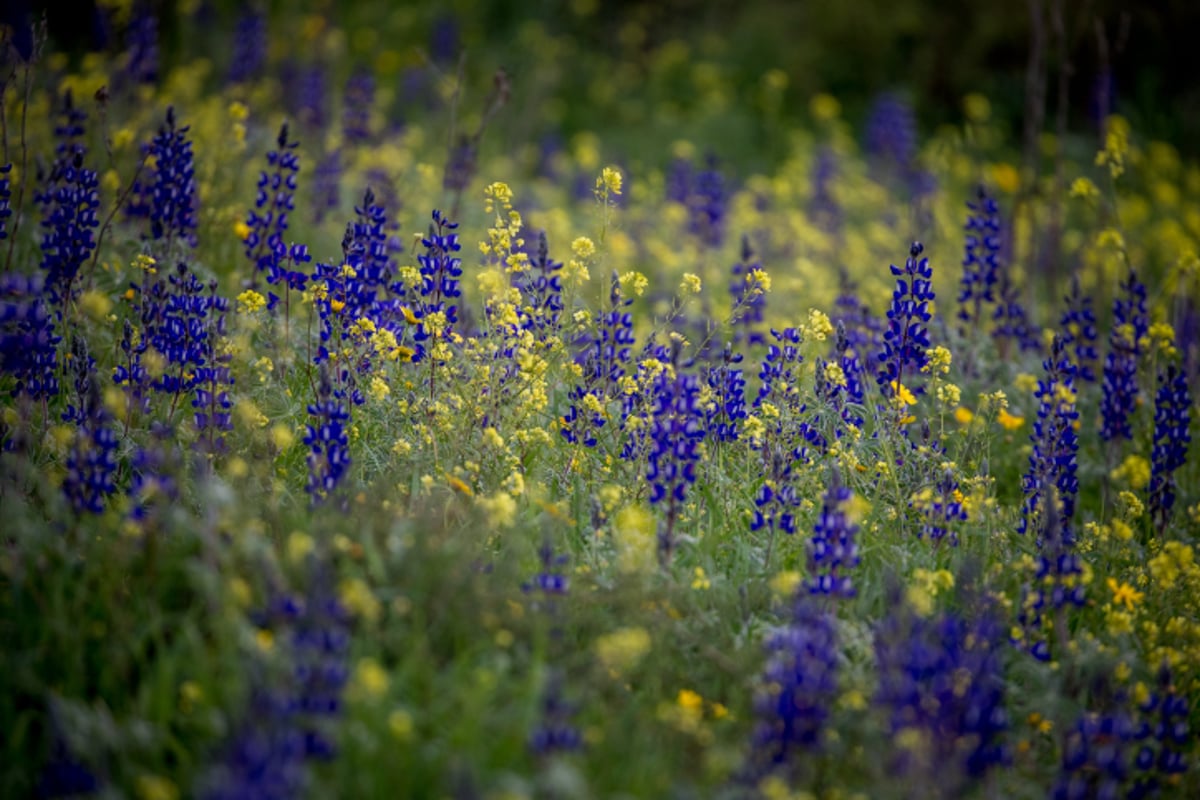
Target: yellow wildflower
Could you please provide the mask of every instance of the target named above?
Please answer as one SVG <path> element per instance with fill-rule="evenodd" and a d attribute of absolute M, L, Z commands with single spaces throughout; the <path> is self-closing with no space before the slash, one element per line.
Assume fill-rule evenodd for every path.
<path fill-rule="evenodd" d="M 175 784 L 168 779 L 157 775 L 143 774 L 138 777 L 135 783 L 136 794 L 139 800 L 177 800 L 179 793 Z"/>
<path fill-rule="evenodd" d="M 1024 417 L 1014 415 L 1002 408 L 997 415 L 997 423 L 1007 430 L 1012 431 L 1021 427 L 1025 421 Z"/>
<path fill-rule="evenodd" d="M 414 729 L 414 725 L 411 714 L 405 710 L 401 709 L 397 709 L 390 713 L 388 719 L 388 727 L 393 736 L 402 741 L 406 741 L 411 738 Z"/>
<path fill-rule="evenodd" d="M 1142 490 L 1149 482 L 1151 475 L 1150 462 L 1145 458 L 1134 453 L 1125 458 L 1122 464 L 1110 473 L 1110 477 L 1114 480 L 1125 480 L 1134 491 Z"/>
<path fill-rule="evenodd" d="M 767 272 L 761 269 L 753 269 L 746 275 L 746 281 L 749 286 L 749 290 L 753 293 L 766 293 L 770 291 L 772 283 L 770 276 Z"/>
<path fill-rule="evenodd" d="M 390 682 L 388 674 L 376 659 L 368 657 L 364 657 L 357 662 L 349 687 L 349 696 L 363 700 L 376 700 L 387 692 Z"/>
<path fill-rule="evenodd" d="M 825 364 L 824 375 L 826 382 L 833 386 L 843 388 L 847 386 L 847 380 L 843 368 L 837 363 L 829 362 Z"/>
<path fill-rule="evenodd" d="M 936 396 L 939 402 L 946 406 L 957 406 L 961 399 L 961 390 L 956 384 L 939 382 L 936 391 Z"/>
<path fill-rule="evenodd" d="M 648 279 L 641 273 L 637 271 L 630 271 L 623 274 L 619 277 L 619 284 L 623 292 L 632 292 L 633 296 L 640 297 L 648 286 Z"/>
<path fill-rule="evenodd" d="M 893 392 L 893 405 L 900 407 L 916 405 L 917 399 L 908 388 L 896 380 L 891 380 L 890 385 Z"/>
<path fill-rule="evenodd" d="M 1079 198 L 1090 202 L 1096 200 L 1100 195 L 1100 191 L 1092 181 L 1085 177 L 1078 177 L 1071 185 L 1069 193 L 1072 198 Z"/>
<path fill-rule="evenodd" d="M 1131 585 L 1124 583 L 1119 583 L 1115 578 L 1109 577 L 1106 582 L 1108 587 L 1113 593 L 1113 601 L 1114 605 L 1124 604 L 1128 609 L 1132 610 L 1136 604 L 1143 599 L 1144 593 L 1136 590 Z"/>
<path fill-rule="evenodd" d="M 253 314 L 258 312 L 266 307 L 266 299 L 260 294 L 253 290 L 245 290 L 237 296 L 238 312 L 244 314 Z"/>
<path fill-rule="evenodd" d="M 610 166 L 603 169 L 596 182 L 596 190 L 598 196 L 616 195 L 622 195 L 623 178 L 620 171 Z"/>
<path fill-rule="evenodd" d="M 1170 541 L 1163 545 L 1162 552 L 1150 560 L 1148 565 L 1152 576 L 1161 588 L 1169 589 L 1182 574 L 1190 572 L 1194 569 L 1194 552 L 1192 546 L 1176 541 Z"/>
<path fill-rule="evenodd" d="M 589 237 L 579 237 L 574 239 L 571 245 L 573 253 L 579 258 L 587 258 L 593 255 L 596 250 L 594 242 Z"/>
<path fill-rule="evenodd" d="M 963 100 L 963 108 L 967 119 L 974 123 L 981 124 L 987 122 L 991 115 L 991 108 L 989 100 L 982 94 L 977 92 L 973 92 L 966 95 Z"/>
<path fill-rule="evenodd" d="M 800 572 L 795 570 L 787 570 L 778 573 L 772 578 L 769 584 L 772 591 L 777 598 L 784 599 L 792 596 L 802 581 L 802 576 Z"/>
<path fill-rule="evenodd" d="M 826 93 L 819 93 L 812 97 L 809 104 L 809 109 L 814 119 L 820 122 L 827 122 L 837 119 L 841 112 L 841 103 L 833 96 Z M 786 73 L 782 73 L 783 84 L 786 86 L 787 77 Z"/>
<path fill-rule="evenodd" d="M 378 619 L 382 610 L 381 604 L 365 581 L 361 577 L 343 579 L 338 586 L 338 595 L 341 602 L 349 612 L 369 622 L 373 622 Z"/>
<path fill-rule="evenodd" d="M 510 494 L 504 491 L 498 491 L 491 495 L 478 498 L 477 503 L 485 512 L 494 526 L 502 528 L 511 527 L 515 521 L 518 508 L 516 501 Z"/>
<path fill-rule="evenodd" d="M 928 362 L 920 371 L 933 374 L 948 374 L 952 360 L 952 354 L 950 350 L 943 346 L 939 345 L 932 348 L 928 351 Z"/>
<path fill-rule="evenodd" d="M 145 254 L 138 254 L 132 263 L 133 267 L 146 273 L 152 275 L 157 273 L 156 265 L 156 261 L 152 256 Z"/>
<path fill-rule="evenodd" d="M 642 660 L 651 648 L 651 636 L 645 629 L 640 627 L 625 627 L 599 637 L 593 645 L 598 661 L 613 677 L 619 677 L 635 668 Z"/>
<path fill-rule="evenodd" d="M 1136 494 L 1130 491 L 1121 491 L 1118 496 L 1118 500 L 1122 508 L 1123 515 L 1128 519 L 1135 520 L 1141 517 L 1145 509 L 1143 502 Z"/>
<path fill-rule="evenodd" d="M 1129 151 L 1129 126 L 1127 121 L 1116 115 L 1111 115 L 1107 121 L 1107 131 L 1104 149 L 1097 153 L 1095 160 L 1097 166 L 1108 166 L 1112 178 L 1116 178 L 1123 174 L 1125 167 L 1125 158 Z"/>

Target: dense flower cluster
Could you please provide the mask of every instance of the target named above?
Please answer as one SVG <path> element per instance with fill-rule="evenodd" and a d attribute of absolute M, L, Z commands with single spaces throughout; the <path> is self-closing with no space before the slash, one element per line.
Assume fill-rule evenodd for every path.
<path fill-rule="evenodd" d="M 1058 520 L 1062 503 L 1057 499 L 1056 491 L 1052 488 L 1048 495 L 1042 517 L 1043 536 L 1035 563 L 1035 571 L 1031 579 L 1023 585 L 1016 618 L 1018 625 L 1011 631 L 1014 643 L 1024 648 L 1038 661 L 1047 662 L 1052 658 L 1047 628 L 1053 627 L 1059 653 L 1069 646 L 1069 632 L 1066 614 L 1070 607 L 1082 607 L 1086 600 L 1083 563 L 1075 549 L 1074 538 L 1066 525 Z M 1052 611 L 1053 617 L 1048 621 L 1045 614 Z"/>
<path fill-rule="evenodd" d="M 231 410 L 233 406 L 228 390 L 234 383 L 229 363 L 232 359 L 230 354 L 217 352 L 213 344 L 214 331 L 210 331 L 206 344 L 208 349 L 204 364 L 196 369 L 194 394 L 192 402 L 195 424 L 203 447 L 210 453 L 224 452 L 225 446 L 224 434 L 233 429 Z M 223 308 L 216 324 L 216 329 L 222 328 L 224 323 Z"/>
<path fill-rule="evenodd" d="M 760 291 L 754 291 L 748 282 L 756 271 L 762 271 L 762 263 L 757 259 L 748 236 L 742 236 L 741 259 L 731 267 L 732 277 L 729 287 L 734 312 L 732 321 L 734 326 L 733 344 L 755 346 L 762 344 L 765 340 L 761 331 L 764 321 L 766 295 Z"/>
<path fill-rule="evenodd" d="M 316 402 L 309 405 L 308 412 L 315 420 L 307 426 L 303 442 L 310 450 L 308 458 L 309 475 L 307 489 L 314 504 L 321 503 L 334 493 L 351 463 L 347 425 L 350 415 L 342 399 L 335 394 L 327 378 L 323 374 Z"/>
<path fill-rule="evenodd" d="M 397 278 L 397 266 L 393 257 L 403 249 L 390 233 L 395 226 L 389 221 L 386 209 L 376 201 L 375 193 L 368 187 L 365 191 L 361 205 L 355 207 L 355 217 L 347 231 L 348 245 L 345 262 L 354 268 L 356 274 L 346 293 L 346 305 L 341 313 L 348 319 L 356 320 L 365 316 L 384 328 L 394 328 L 403 323 L 402 307 L 407 301 L 406 288 Z"/>
<path fill-rule="evenodd" d="M 705 382 L 709 396 L 706 428 L 711 439 L 716 442 L 732 442 L 738 440 L 741 422 L 746 419 L 745 389 L 746 381 L 742 369 L 736 366 L 743 360 L 742 354 L 734 352 L 731 345 L 726 345 L 720 364 L 705 368 Z"/>
<path fill-rule="evenodd" d="M 336 148 L 328 151 L 319 159 L 314 170 L 312 183 L 313 201 L 313 223 L 319 225 L 324 221 L 329 212 L 338 210 L 341 200 L 342 156 L 341 150 Z"/>
<path fill-rule="evenodd" d="M 831 321 L 843 331 L 845 348 L 853 352 L 860 362 L 864 357 L 869 359 L 883 348 L 883 333 L 886 327 L 886 320 L 873 312 L 861 301 L 856 287 L 844 270 L 839 270 L 839 293 L 834 303 L 834 312 L 831 316 Z M 861 378 L 866 377 L 861 368 L 856 374 Z M 838 346 L 839 352 L 844 348 Z"/>
<path fill-rule="evenodd" d="M 862 412 L 864 397 L 863 377 L 864 369 L 856 352 L 851 348 L 845 325 L 840 321 L 837 326 L 833 350 L 837 358 L 834 362 L 819 358 L 816 365 L 817 375 L 816 387 L 818 396 L 829 403 L 840 419 L 841 424 L 835 428 L 835 437 L 841 438 L 849 428 L 861 429 L 865 421 Z"/>
<path fill-rule="evenodd" d="M 928 499 L 923 501 L 922 508 L 923 523 L 920 535 L 936 544 L 947 539 L 952 546 L 958 546 L 958 534 L 949 526 L 969 519 L 964 504 L 964 498 L 952 470 L 944 469 L 936 484 L 929 493 Z"/>
<path fill-rule="evenodd" d="M 238 19 L 233 38 L 232 56 L 227 80 L 232 84 L 246 83 L 259 77 L 265 65 L 267 52 L 267 23 L 265 15 L 256 7 L 247 7 Z"/>
<path fill-rule="evenodd" d="M 690 211 L 689 229 L 707 246 L 715 249 L 720 247 L 724 240 L 728 198 L 724 177 L 718 168 L 716 157 L 710 156 L 704 169 L 697 173 L 692 191 L 687 203 Z"/>
<path fill-rule="evenodd" d="M 750 758 L 750 773 L 753 778 L 778 771 L 794 775 L 801 767 L 800 761 L 808 754 L 821 749 L 824 729 L 832 713 L 838 690 L 838 642 L 836 621 L 832 614 L 821 609 L 815 599 L 802 592 L 795 598 L 789 622 L 771 634 L 765 644 L 769 656 L 762 675 L 762 688 L 757 694 L 754 705 L 757 721 L 753 736 Z"/>
<path fill-rule="evenodd" d="M 825 438 L 812 423 L 799 384 L 799 375 L 804 360 L 800 348 L 804 338 L 798 329 L 789 327 L 780 331 L 773 329 L 769 332 L 774 340 L 769 346 L 759 370 L 760 388 L 752 405 L 757 412 L 778 415 L 775 421 L 767 430 L 774 443 L 788 449 L 793 460 L 806 461 L 810 458 L 809 447 L 820 449 L 826 446 Z M 768 407 L 774 411 L 763 411 Z"/>
<path fill-rule="evenodd" d="M 1191 397 L 1186 374 L 1174 365 L 1170 365 L 1158 375 L 1159 388 L 1156 396 L 1149 501 L 1150 512 L 1160 532 L 1165 528 L 1176 500 L 1175 472 L 1184 466 L 1190 441 Z"/>
<path fill-rule="evenodd" d="M 614 273 L 611 281 L 608 308 L 597 321 L 595 333 L 587 338 L 586 348 L 577 360 L 581 369 L 581 380 L 570 391 L 571 404 L 562 421 L 561 432 L 564 438 L 571 443 L 581 443 L 588 447 L 596 446 L 596 432 L 607 423 L 607 411 L 605 405 L 626 373 L 631 357 L 631 348 L 635 343 L 632 314 L 627 309 L 633 299 L 623 297 L 618 276 Z"/>
<path fill-rule="evenodd" d="M 0 371 L 16 378 L 15 391 L 36 398 L 45 398 L 57 395 L 59 388 L 57 369 L 58 359 L 57 350 L 61 337 L 56 334 L 53 315 L 44 297 L 44 279 L 41 275 L 27 276 L 12 272 L 0 276 Z"/>
<path fill-rule="evenodd" d="M 1001 348 L 1001 352 L 1007 353 L 1010 346 L 1015 344 L 1019 351 L 1041 351 L 1042 345 L 1038 329 L 1031 322 L 1027 311 L 1021 298 L 1022 288 L 1012 277 L 1011 268 L 1005 267 L 1001 271 L 998 289 L 998 301 L 993 314 L 993 323 L 992 336 Z"/>
<path fill-rule="evenodd" d="M 91 256 L 96 244 L 94 231 L 99 225 L 97 211 L 99 207 L 98 180 L 95 172 L 84 167 L 82 155 L 77 154 L 70 166 L 64 169 L 50 200 L 48 216 L 43 219 L 42 225 L 46 230 L 42 242 L 42 269 L 47 270 L 47 295 L 61 316 L 63 307 L 76 299 L 79 289 L 76 279 L 82 266 Z"/>
<path fill-rule="evenodd" d="M 327 69 L 320 60 L 302 65 L 298 59 L 292 59 L 285 64 L 282 71 L 283 90 L 286 108 L 295 109 L 296 117 L 306 131 L 320 132 L 325 130 L 329 122 Z"/>
<path fill-rule="evenodd" d="M 978 326 L 984 321 L 988 305 L 996 303 L 995 290 L 998 278 L 1001 226 L 997 203 L 981 185 L 976 202 L 966 203 L 970 212 L 965 228 L 965 254 L 958 298 L 960 327 L 964 334 L 973 326 Z"/>
<path fill-rule="evenodd" d="M 866 150 L 872 158 L 874 164 L 906 175 L 914 169 L 917 155 L 917 129 L 915 115 L 911 103 L 896 93 L 886 92 L 877 96 L 870 107 L 866 124 Z"/>
<path fill-rule="evenodd" d="M 1070 527 L 1078 488 L 1077 467 L 1078 438 L 1075 423 L 1079 419 L 1074 382 L 1074 366 L 1065 352 L 1065 343 L 1061 336 L 1055 338 L 1050 356 L 1044 363 L 1045 375 L 1039 382 L 1036 395 L 1039 401 L 1038 414 L 1031 437 L 1032 449 L 1029 459 L 1029 469 L 1023 479 L 1022 485 L 1025 496 L 1018 532 L 1024 534 L 1031 528 L 1041 536 L 1044 526 L 1045 505 L 1053 493 L 1061 507 L 1056 515 L 1061 531 L 1060 536 L 1068 546 L 1074 542 Z"/>
<path fill-rule="evenodd" d="M 660 371 L 652 387 L 654 405 L 651 418 L 646 478 L 650 485 L 650 503 L 666 505 L 666 523 L 660 537 L 660 551 L 668 562 L 675 545 L 673 528 L 677 517 L 687 499 L 688 489 L 696 480 L 696 467 L 700 457 L 699 446 L 706 433 L 703 421 L 703 410 L 699 407 L 700 385 L 698 377 L 676 368 L 677 357 L 671 367 Z"/>
<path fill-rule="evenodd" d="M 438 345 L 448 339 L 458 319 L 457 299 L 461 296 L 462 261 L 456 254 L 462 249 L 456 231 L 458 224 L 449 220 L 437 210 L 433 210 L 431 230 L 421 241 L 426 251 L 418 257 L 421 282 L 416 288 L 419 294 L 414 309 L 419 320 L 414 339 L 419 345 L 412 359 L 414 363 L 422 361 L 432 349 L 432 358 L 435 363 L 445 357 L 437 352 Z"/>
<path fill-rule="evenodd" d="M 584 742 L 582 732 L 572 721 L 577 710 L 576 706 L 564 697 L 563 688 L 565 677 L 561 670 L 551 670 L 544 681 L 540 706 L 540 715 L 536 725 L 530 734 L 528 743 L 531 751 L 536 755 L 545 757 L 557 752 L 567 752 L 580 749 Z"/>
<path fill-rule="evenodd" d="M 1128 796 L 1132 800 L 1159 796 L 1165 782 L 1171 782 L 1187 771 L 1188 765 L 1184 755 L 1193 738 L 1189 723 L 1189 702 L 1187 697 L 1180 694 L 1173 682 L 1171 667 L 1164 661 L 1158 672 L 1155 689 L 1139 707 L 1139 716 L 1133 735 L 1137 749 L 1134 757 L 1135 779 Z"/>
<path fill-rule="evenodd" d="M 66 471 L 61 489 L 73 510 L 78 514 L 103 512 L 108 496 L 116 491 L 117 450 L 118 442 L 117 433 L 112 427 L 110 417 L 101 404 L 96 388 L 89 382 L 89 394 L 80 400 L 74 442 L 65 462 Z"/>
<path fill-rule="evenodd" d="M 810 202 L 810 211 L 819 228 L 836 235 L 840 230 L 843 222 L 843 211 L 834 193 L 839 171 L 837 155 L 832 147 L 823 146 L 818 149 L 813 162 L 812 173 L 812 196 Z"/>
<path fill-rule="evenodd" d="M 891 767 L 899 773 L 936 780 L 940 785 L 956 787 L 945 791 L 945 796 L 962 796 L 969 785 L 981 780 L 991 768 L 1005 764 L 1010 756 L 1003 740 L 1008 727 L 1005 694 L 1002 626 L 997 616 L 985 608 L 971 618 L 947 610 L 928 617 L 920 616 L 896 597 L 891 611 L 882 623 L 876 639 L 876 655 L 880 678 L 877 700 L 887 711 L 893 739 L 898 744 Z"/>
<path fill-rule="evenodd" d="M 145 182 L 140 180 L 135 183 L 127 213 L 132 217 L 147 219 L 149 223 L 149 237 L 155 241 L 165 240 L 167 245 L 176 240 L 185 241 L 194 248 L 196 244 L 196 184 L 191 141 L 187 139 L 188 126 L 177 127 L 174 108 L 169 106 L 166 113 L 166 119 L 152 142 L 142 148 L 153 165 L 151 178 Z"/>
<path fill-rule="evenodd" d="M 360 68 L 353 73 L 347 81 L 343 98 L 343 139 L 346 146 L 353 147 L 369 142 L 372 107 L 375 97 L 375 81 L 371 72 Z"/>
<path fill-rule="evenodd" d="M 167 394 L 178 395 L 192 390 L 198 383 L 197 369 L 208 365 L 211 351 L 214 346 L 213 337 L 220 334 L 220 319 L 227 307 L 227 300 L 217 295 L 215 282 L 207 287 L 186 263 L 179 262 L 164 288 L 161 281 L 155 281 L 153 290 L 147 293 L 143 286 L 143 301 L 152 320 L 141 333 L 151 348 L 165 360 L 165 368 L 152 385 L 159 391 Z"/>
<path fill-rule="evenodd" d="M 131 474 L 128 495 L 131 501 L 130 518 L 143 525 L 156 513 L 170 508 L 179 498 L 179 477 L 182 472 L 182 458 L 175 441 L 177 432 L 169 426 L 155 422 L 151 427 L 151 442 L 137 448 L 131 460 Z"/>
<path fill-rule="evenodd" d="M 878 354 L 879 368 L 876 375 L 877 382 L 887 399 L 900 398 L 902 386 L 916 392 L 904 382 L 906 378 L 912 380 L 928 365 L 929 334 L 927 326 L 933 317 L 928 304 L 935 298 L 931 283 L 932 271 L 927 258 L 921 257 L 924 249 L 920 242 L 913 242 L 904 268 L 890 266 L 892 274 L 898 278 L 891 306 L 887 313 L 887 328 L 883 335 L 883 350 Z"/>
<path fill-rule="evenodd" d="M 267 154 L 268 169 L 260 172 L 255 208 L 249 212 L 245 225 L 244 246 L 247 257 L 255 267 L 257 276 L 266 273 L 268 281 L 273 282 L 279 279 L 277 271 L 287 252 L 283 236 L 288 227 L 288 214 L 295 209 L 294 194 L 296 190 L 299 159 L 296 153 L 298 142 L 289 139 L 288 126 L 285 122 L 281 127 L 277 140 L 278 149 L 271 151 Z"/>
<path fill-rule="evenodd" d="M 126 32 L 126 61 L 124 75 L 136 84 L 154 84 L 158 82 L 160 61 L 158 18 L 152 8 L 147 5 L 138 4 Z"/>
<path fill-rule="evenodd" d="M 1119 700 L 1114 708 L 1104 713 L 1085 711 L 1066 734 L 1060 762 L 1060 772 L 1050 795 L 1055 800 L 1083 800 L 1087 798 L 1119 797 L 1130 775 L 1128 747 L 1134 732 L 1132 721 Z"/>
<path fill-rule="evenodd" d="M 859 527 L 848 518 L 845 507 L 851 496 L 851 490 L 842 483 L 839 473 L 836 468 L 832 472 L 830 482 L 823 499 L 821 509 L 808 546 L 809 577 L 806 581 L 807 590 L 813 594 L 847 598 L 855 596 L 856 592 L 849 572 L 859 564 L 858 546 L 854 541 Z"/>
<path fill-rule="evenodd" d="M 530 259 L 530 268 L 516 276 L 515 280 L 527 307 L 521 310 L 521 325 L 545 341 L 560 334 L 561 327 L 561 316 L 563 311 L 562 284 L 561 272 L 563 264 L 550 258 L 546 232 L 540 231 L 537 237 L 537 247 Z"/>
<path fill-rule="evenodd" d="M 1120 293 L 1113 303 L 1113 318 L 1108 351 L 1103 368 L 1101 412 L 1103 420 L 1101 436 L 1105 441 L 1134 438 L 1130 418 L 1136 407 L 1139 390 L 1137 383 L 1138 357 L 1142 350 L 1142 341 L 1149 329 L 1145 306 L 1146 300 L 1146 286 L 1139 281 L 1135 272 L 1131 270 L 1127 278 L 1120 285 Z"/>
<path fill-rule="evenodd" d="M 1082 293 L 1077 275 L 1073 275 L 1070 294 L 1065 298 L 1066 307 L 1060 319 L 1060 334 L 1071 348 L 1077 379 L 1083 382 L 1092 383 L 1097 380 L 1096 369 L 1098 355 L 1095 344 L 1098 337 L 1095 314 L 1092 307 L 1092 298 Z"/>
<path fill-rule="evenodd" d="M 281 656 L 290 663 L 286 678 L 281 683 L 267 676 L 263 665 L 255 664 L 249 706 L 217 760 L 201 777 L 198 795 L 209 800 L 240 800 L 244 798 L 288 798 L 302 795 L 309 780 L 307 761 L 332 759 L 336 751 L 329 726 L 340 716 L 343 690 L 349 678 L 348 658 L 350 645 L 349 613 L 328 585 L 330 578 L 320 566 L 314 568 L 308 595 L 278 593 L 265 610 L 255 615 L 260 630 L 283 645 Z"/>
<path fill-rule="evenodd" d="M 773 543 L 774 532 L 779 531 L 791 535 L 796 532 L 796 512 L 801 503 L 801 497 L 795 486 L 793 478 L 793 455 L 792 450 L 778 446 L 769 446 L 767 473 L 754 498 L 754 510 L 750 525 L 751 532 L 767 530 Z"/>

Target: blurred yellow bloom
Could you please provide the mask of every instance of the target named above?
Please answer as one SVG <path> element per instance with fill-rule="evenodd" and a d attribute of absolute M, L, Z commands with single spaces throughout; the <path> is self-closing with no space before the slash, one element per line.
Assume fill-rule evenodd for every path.
<path fill-rule="evenodd" d="M 1012 431 L 1021 427 L 1025 421 L 1024 417 L 1014 415 L 1002 408 L 997 415 L 997 423 L 1007 430 Z"/>
<path fill-rule="evenodd" d="M 1111 479 L 1119 481 L 1125 480 L 1133 490 L 1137 491 L 1142 489 L 1149 483 L 1151 475 L 1150 462 L 1145 458 L 1134 453 L 1125 458 L 1121 465 L 1110 472 Z"/>
<path fill-rule="evenodd" d="M 599 637 L 594 643 L 593 648 L 600 663 L 613 677 L 620 677 L 635 668 L 642 660 L 651 648 L 651 636 L 645 629 L 640 627 L 625 627 Z"/>
<path fill-rule="evenodd" d="M 1097 199 L 1100 195 L 1100 191 L 1092 181 L 1085 177 L 1078 177 L 1072 184 L 1070 188 L 1070 197 L 1079 198 L 1089 201 Z"/>
<path fill-rule="evenodd" d="M 819 93 L 810 99 L 810 112 L 815 119 L 820 122 L 828 122 L 838 118 L 841 113 L 841 105 L 837 98 L 827 93 Z M 786 74 L 782 76 L 786 79 Z"/>
<path fill-rule="evenodd" d="M 135 786 L 137 797 L 141 800 L 177 800 L 179 793 L 177 788 L 169 779 L 155 775 L 143 774 L 136 779 Z"/>
<path fill-rule="evenodd" d="M 365 657 L 358 661 L 355 667 L 350 686 L 350 694 L 365 700 L 376 700 L 387 692 L 390 682 L 388 674 L 375 658 Z"/>

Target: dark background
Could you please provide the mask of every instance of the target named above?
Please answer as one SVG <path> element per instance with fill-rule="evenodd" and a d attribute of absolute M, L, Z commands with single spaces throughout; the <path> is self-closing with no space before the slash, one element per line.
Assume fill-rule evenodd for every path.
<path fill-rule="evenodd" d="M 751 87 L 768 68 L 782 68 L 790 75 L 786 109 L 800 117 L 813 93 L 826 90 L 840 99 L 851 122 L 860 123 L 871 98 L 881 91 L 900 90 L 914 103 L 923 130 L 961 121 L 961 100 L 971 90 L 986 94 L 998 119 L 1019 135 L 1026 114 L 1029 59 L 1040 36 L 1044 44 L 1043 73 L 1046 86 L 1046 130 L 1053 130 L 1060 66 L 1069 65 L 1069 129 L 1077 133 L 1096 129 L 1105 96 L 1111 110 L 1127 115 L 1140 135 L 1169 139 L 1187 155 L 1200 155 L 1200 1 L 1178 0 L 1144 3 L 1121 0 L 1026 0 L 1022 2 L 954 3 L 931 0 L 848 0 L 838 3 L 756 2 L 741 0 L 597 0 L 591 13 L 579 14 L 562 2 L 451 2 L 414 5 L 405 30 L 388 31 L 386 24 L 396 6 L 379 2 L 277 2 L 259 4 L 268 12 L 273 33 L 305 14 L 319 13 L 342 25 L 371 25 L 376 17 L 393 46 L 427 46 L 436 25 L 451 20 L 464 47 L 498 61 L 521 61 L 521 54 L 507 52 L 523 22 L 535 18 L 597 59 L 618 51 L 615 44 L 623 25 L 635 19 L 646 33 L 640 49 L 647 53 L 671 38 L 692 42 L 717 34 L 728 46 L 721 59 L 736 85 Z M 121 32 L 103 24 L 94 2 L 87 0 L 6 0 L 0 4 L 0 18 L 23 32 L 23 21 L 47 15 L 53 45 L 76 54 L 95 48 L 119 49 Z M 172 2 L 144 3 L 159 16 L 164 66 L 187 51 L 183 38 L 228 36 L 246 3 L 226 0 L 205 0 L 186 22 Z M 572 109 L 566 126 L 596 127 L 585 109 Z M 1055 15 L 1061 15 L 1063 38 L 1056 36 Z"/>

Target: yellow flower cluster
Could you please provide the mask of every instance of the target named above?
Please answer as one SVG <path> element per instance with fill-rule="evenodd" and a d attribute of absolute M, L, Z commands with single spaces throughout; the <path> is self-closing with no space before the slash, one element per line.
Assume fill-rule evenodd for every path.
<path fill-rule="evenodd" d="M 610 166 L 602 169 L 601 175 L 597 178 L 596 185 L 596 192 L 597 196 L 607 200 L 609 195 L 621 195 L 623 186 L 623 177 L 619 170 Z"/>
<path fill-rule="evenodd" d="M 1108 118 L 1105 145 L 1104 149 L 1097 153 L 1095 160 L 1096 166 L 1108 166 L 1111 177 L 1115 179 L 1124 174 L 1126 158 L 1129 153 L 1129 123 L 1120 116 L 1114 115 Z"/>
<path fill-rule="evenodd" d="M 1134 453 L 1125 458 L 1121 465 L 1110 472 L 1111 479 L 1118 481 L 1126 481 L 1131 488 L 1136 491 L 1142 489 L 1149 483 L 1151 475 L 1151 469 L 1149 461 L 1145 458 Z"/>
<path fill-rule="evenodd" d="M 932 348 L 928 351 L 928 363 L 920 370 L 923 372 L 943 375 L 948 373 L 952 362 L 952 354 L 950 350 L 943 346 L 939 345 Z"/>
<path fill-rule="evenodd" d="M 485 212 L 495 214 L 492 227 L 488 229 L 488 241 L 480 244 L 481 252 L 503 266 L 510 272 L 521 272 L 529 268 L 529 255 L 521 251 L 525 243 L 519 235 L 523 223 L 520 213 L 513 208 L 513 193 L 506 183 L 494 182 L 485 188 Z"/>

